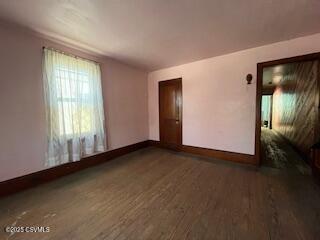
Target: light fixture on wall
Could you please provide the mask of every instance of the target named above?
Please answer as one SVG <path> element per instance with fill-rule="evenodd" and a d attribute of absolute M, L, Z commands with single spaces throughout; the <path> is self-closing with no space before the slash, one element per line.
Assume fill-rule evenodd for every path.
<path fill-rule="evenodd" d="M 246 78 L 247 84 L 251 84 L 253 78 L 252 74 L 247 74 Z"/>
<path fill-rule="evenodd" d="M 280 83 L 282 80 L 282 75 L 278 74 L 280 75 L 274 75 L 272 79 L 274 84 L 280 84 Z"/>

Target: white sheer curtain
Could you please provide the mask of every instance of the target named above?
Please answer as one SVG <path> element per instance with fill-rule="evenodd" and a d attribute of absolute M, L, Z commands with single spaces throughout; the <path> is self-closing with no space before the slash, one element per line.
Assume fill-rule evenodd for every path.
<path fill-rule="evenodd" d="M 46 157 L 46 166 L 54 166 L 68 162 L 80 160 L 83 156 L 106 150 L 105 138 L 103 100 L 102 95 L 100 65 L 94 62 L 70 56 L 51 49 L 44 48 L 43 61 L 43 76 L 45 97 L 47 124 L 47 131 L 48 145 Z"/>

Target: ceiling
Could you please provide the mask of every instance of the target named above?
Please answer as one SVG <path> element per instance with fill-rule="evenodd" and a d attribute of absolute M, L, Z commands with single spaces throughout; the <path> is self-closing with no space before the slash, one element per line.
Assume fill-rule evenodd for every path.
<path fill-rule="evenodd" d="M 320 0 L 183 0 L 27 0 L 0 0 L 0 18 L 26 27 L 57 40 L 101 54 L 112 57 L 121 61 L 150 71 L 232 52 L 320 32 Z"/>

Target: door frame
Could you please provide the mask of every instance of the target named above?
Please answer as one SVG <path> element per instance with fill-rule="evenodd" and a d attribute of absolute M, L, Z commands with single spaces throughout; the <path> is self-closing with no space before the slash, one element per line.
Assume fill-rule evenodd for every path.
<path fill-rule="evenodd" d="M 318 75 L 318 86 L 320 92 L 320 52 L 286 58 L 275 60 L 265 62 L 257 63 L 257 79 L 256 102 L 256 115 L 255 138 L 255 152 L 254 154 L 256 165 L 261 166 L 261 112 L 262 92 L 263 70 L 266 67 L 270 67 L 278 65 L 291 63 L 302 62 L 308 61 L 319 60 Z M 318 127 L 315 129 L 319 129 L 319 123 L 320 119 L 319 108 L 318 109 L 317 117 L 318 123 Z M 319 95 L 317 101 L 318 106 L 320 106 Z"/>
<path fill-rule="evenodd" d="M 182 78 L 180 77 L 181 78 L 177 78 L 160 81 L 158 83 L 158 99 L 159 117 L 159 143 L 161 147 L 165 147 L 168 148 L 167 144 L 163 143 L 161 140 L 161 128 L 160 113 L 161 115 L 160 106 L 160 85 L 162 84 L 170 81 L 170 82 L 174 81 L 176 82 L 180 82 L 181 88 L 181 98 L 179 115 L 180 127 L 180 133 L 178 145 L 174 148 L 174 150 L 181 151 L 182 149 L 182 139 L 183 135 L 182 131 L 183 127 L 183 99 L 182 82 Z"/>

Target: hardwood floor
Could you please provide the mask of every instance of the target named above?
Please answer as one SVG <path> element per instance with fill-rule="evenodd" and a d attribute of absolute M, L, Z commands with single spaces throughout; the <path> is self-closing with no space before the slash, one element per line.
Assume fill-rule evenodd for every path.
<path fill-rule="evenodd" d="M 320 187 L 314 184 L 310 176 L 285 173 L 277 169 L 248 167 L 236 164 L 150 147 L 127 155 L 106 163 L 17 194 L 9 196 L 0 200 L 0 226 L 50 226 L 50 233 L 16 233 L 10 236 L 2 230 L 0 239 L 82 239 L 86 240 L 95 239 L 244 239 L 320 239 Z"/>
<path fill-rule="evenodd" d="M 306 161 L 299 155 L 293 147 L 288 144 L 280 134 L 273 130 L 262 127 L 261 130 L 261 143 L 263 155 L 262 162 L 263 165 L 283 170 L 284 171 L 295 171 L 302 174 L 307 175 L 311 175 L 311 169 L 309 165 L 307 165 Z"/>

